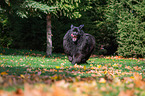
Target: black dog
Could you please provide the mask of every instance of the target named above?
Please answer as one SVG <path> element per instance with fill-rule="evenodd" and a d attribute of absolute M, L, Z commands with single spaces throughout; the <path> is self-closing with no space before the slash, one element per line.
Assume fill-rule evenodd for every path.
<path fill-rule="evenodd" d="M 91 35 L 83 32 L 83 30 L 81 30 L 84 25 L 80 25 L 79 27 L 74 27 L 76 26 L 71 25 L 71 29 L 69 30 L 68 31 L 65 35 L 63 39 L 63 45 L 64 51 L 67 55 L 69 60 L 72 64 L 78 63 L 76 64 L 85 63 L 87 62 L 85 61 L 87 61 L 94 50 L 95 48 L 95 38 Z"/>

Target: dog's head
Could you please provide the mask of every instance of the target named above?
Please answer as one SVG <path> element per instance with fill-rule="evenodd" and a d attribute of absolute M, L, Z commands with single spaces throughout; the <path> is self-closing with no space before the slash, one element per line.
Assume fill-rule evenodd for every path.
<path fill-rule="evenodd" d="M 71 24 L 70 35 L 73 42 L 76 42 L 80 37 L 81 36 L 85 33 L 81 30 L 84 25 L 80 25 L 79 27 L 76 27 L 72 25 Z"/>

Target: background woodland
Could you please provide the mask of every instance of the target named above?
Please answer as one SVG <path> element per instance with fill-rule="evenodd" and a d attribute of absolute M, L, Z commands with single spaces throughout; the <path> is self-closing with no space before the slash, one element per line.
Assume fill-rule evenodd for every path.
<path fill-rule="evenodd" d="M 143 0 L 14 0 L 0 0 L 0 47 L 4 47 L 18 49 L 26 49 L 33 50 L 46 51 L 47 42 L 46 36 L 47 28 L 47 21 L 46 17 L 51 14 L 51 31 L 52 41 L 52 52 L 59 53 L 63 53 L 62 41 L 65 34 L 70 28 L 71 24 L 75 26 L 80 26 L 78 25 L 85 24 L 84 29 L 83 27 L 84 32 L 92 34 L 96 40 L 96 49 L 95 54 L 102 55 L 120 55 L 126 57 L 144 57 L 145 55 L 145 1 Z"/>

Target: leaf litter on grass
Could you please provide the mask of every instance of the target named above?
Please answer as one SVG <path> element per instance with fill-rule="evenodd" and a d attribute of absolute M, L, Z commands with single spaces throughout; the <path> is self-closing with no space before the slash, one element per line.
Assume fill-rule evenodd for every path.
<path fill-rule="evenodd" d="M 9 92 L 1 90 L 0 93 L 1 96 L 4 96 L 6 93 L 7 95 L 8 96 L 12 96 L 7 94 L 11 94 L 18 96 L 27 96 L 25 95 L 34 96 L 80 96 L 78 95 L 85 96 L 101 96 L 104 94 L 119 94 L 119 96 L 124 96 L 124 94 L 126 94 L 125 96 L 132 96 L 136 94 L 136 96 L 138 96 L 138 94 L 141 96 L 143 96 L 145 89 L 145 81 L 143 81 L 142 75 L 138 74 L 140 73 L 132 72 L 133 76 L 131 77 L 125 77 L 121 79 L 118 77 L 113 77 L 112 74 L 106 74 L 105 77 L 104 77 L 97 79 L 95 79 L 100 76 L 96 75 L 96 78 L 90 79 L 91 78 L 81 78 L 80 76 L 74 77 L 67 77 L 64 75 L 58 75 L 56 74 L 50 77 L 51 76 L 41 76 L 41 74 L 32 74 L 28 75 L 28 74 L 17 76 L 19 77 L 11 76 L 7 77 L 1 76 L 0 80 L 2 85 L 2 82 L 4 86 L 8 86 L 8 85 L 5 84 L 7 83 L 10 85 L 14 85 L 11 83 L 19 84 L 20 80 L 24 82 L 24 92 L 23 90 L 18 88 L 15 92 Z M 43 83 L 37 83 L 40 82 L 43 81 Z"/>
<path fill-rule="evenodd" d="M 18 89 L 14 92 L 9 92 L 1 90 L 0 91 L 0 95 L 3 96 L 12 96 L 13 93 L 13 96 L 49 96 L 103 96 L 104 93 L 112 95 L 116 93 L 117 96 L 117 94 L 120 96 L 140 96 L 144 96 L 145 86 L 145 82 L 143 81 L 142 80 L 142 76 L 137 73 L 134 73 L 134 78 L 127 78 L 124 82 L 124 80 L 122 81 L 118 78 L 116 78 L 110 83 L 109 84 L 107 80 L 101 78 L 99 82 L 96 82 L 96 80 L 88 81 L 83 81 L 71 82 L 67 82 L 67 81 L 63 79 L 63 80 L 56 81 L 50 84 L 39 83 L 33 84 L 24 83 L 24 92 L 22 89 Z M 123 83 L 126 81 L 131 81 L 127 84 Z M 127 89 L 123 89 L 126 87 L 128 87 Z M 8 95 L 9 94 L 11 95 Z"/>
<path fill-rule="evenodd" d="M 114 59 L 113 57 L 109 58 L 107 58 L 107 57 L 103 59 L 105 61 L 98 61 L 101 59 L 93 58 L 89 61 L 89 64 L 79 65 L 70 66 L 70 65 L 67 60 L 59 58 L 55 58 L 49 59 L 42 56 L 42 58 L 31 57 L 27 56 L 23 57 L 24 56 L 17 58 L 19 57 L 12 56 L 13 60 L 9 60 L 11 59 L 2 55 L 1 54 L 2 58 L 0 60 L 0 64 L 2 71 L 0 71 L 0 96 L 11 96 L 13 93 L 13 96 L 27 96 L 25 95 L 34 96 L 88 96 L 101 96 L 108 95 L 112 96 L 116 95 L 123 96 L 144 96 L 145 94 L 145 80 L 143 77 L 145 74 L 144 70 L 144 66 L 138 66 L 138 64 L 133 65 L 132 67 L 132 63 L 128 64 L 123 61 L 124 59 L 120 58 Z M 6 88 L 10 86 L 16 86 L 16 91 L 10 91 L 3 90 L 4 86 Z M 24 90 L 18 87 L 20 85 L 24 86 Z M 14 69 L 14 64 L 17 64 L 16 68 Z M 136 62 L 140 62 L 137 58 L 136 60 L 135 58 Z M 20 65 L 24 65 L 22 66 L 20 68 Z M 9 64 L 10 61 L 10 66 Z"/>

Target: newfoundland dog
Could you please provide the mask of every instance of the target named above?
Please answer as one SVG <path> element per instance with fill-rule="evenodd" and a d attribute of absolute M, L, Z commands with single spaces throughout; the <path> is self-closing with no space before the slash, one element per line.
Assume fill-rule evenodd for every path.
<path fill-rule="evenodd" d="M 84 33 L 83 29 L 82 31 L 82 27 L 85 25 L 81 25 L 78 27 L 74 27 L 76 26 L 71 25 L 71 29 L 69 30 L 68 31 L 65 35 L 63 39 L 63 45 L 64 51 L 68 57 L 69 61 L 73 64 L 87 63 L 85 62 L 87 61 L 94 50 L 95 48 L 95 40 L 94 36 L 91 35 L 87 33 Z"/>

